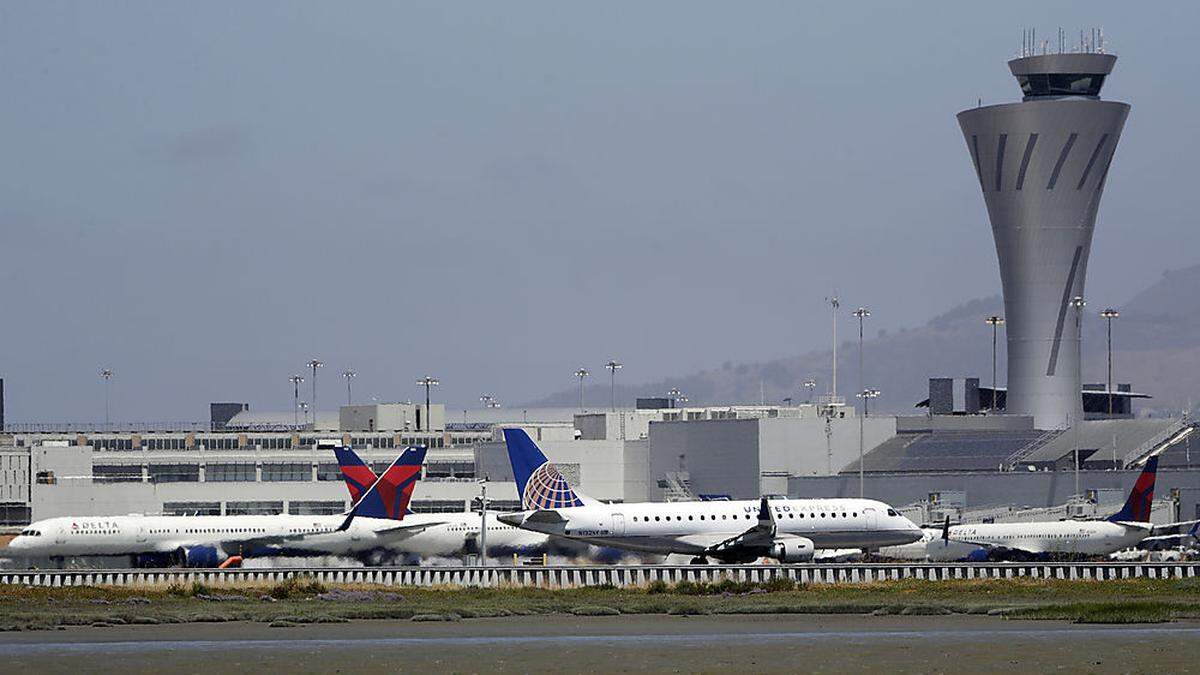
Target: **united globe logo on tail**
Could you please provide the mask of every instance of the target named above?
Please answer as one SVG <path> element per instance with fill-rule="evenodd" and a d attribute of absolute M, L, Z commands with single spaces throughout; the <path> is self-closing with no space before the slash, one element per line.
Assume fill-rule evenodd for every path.
<path fill-rule="evenodd" d="M 526 483 L 522 496 L 522 507 L 527 510 L 544 509 L 552 509 L 583 505 L 582 501 L 578 498 L 566 480 L 553 463 L 546 462 L 533 471 Z"/>
<path fill-rule="evenodd" d="M 549 461 L 536 444 L 522 428 L 505 428 L 503 432 L 510 461 L 521 498 L 523 510 L 543 510 L 585 505 L 583 501 L 562 475 L 554 464 Z"/>

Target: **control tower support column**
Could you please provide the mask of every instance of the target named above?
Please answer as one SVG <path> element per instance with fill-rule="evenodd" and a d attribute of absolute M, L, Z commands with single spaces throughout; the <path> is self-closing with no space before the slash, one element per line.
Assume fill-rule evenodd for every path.
<path fill-rule="evenodd" d="M 1099 100 L 1099 92 L 1117 57 L 1100 53 L 1066 53 L 1022 57 L 1008 62 L 1024 93 L 1023 102 L 987 106 L 966 110 L 957 115 L 983 193 L 997 249 L 1005 305 L 1008 355 L 1007 413 L 1032 415 L 1037 429 L 1062 429 L 1083 418 L 1080 367 L 1080 322 L 1083 314 L 1075 299 L 1084 297 L 1086 269 L 1100 199 L 1117 143 L 1130 108 L 1126 103 Z"/>

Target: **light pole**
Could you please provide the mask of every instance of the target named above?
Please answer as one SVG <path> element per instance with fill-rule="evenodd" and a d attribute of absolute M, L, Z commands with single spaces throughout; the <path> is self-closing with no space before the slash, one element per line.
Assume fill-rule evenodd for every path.
<path fill-rule="evenodd" d="M 865 490 L 864 466 L 865 446 L 865 434 L 864 427 L 867 414 L 868 404 L 869 399 L 879 397 L 880 391 L 875 389 L 865 388 L 856 395 L 863 400 L 863 414 L 860 418 L 860 464 L 859 469 L 860 499 L 864 498 Z"/>
<path fill-rule="evenodd" d="M 483 408 L 500 408 L 500 403 L 493 395 L 484 393 L 479 398 Z"/>
<path fill-rule="evenodd" d="M 676 387 L 674 387 L 667 392 L 667 396 L 672 404 L 672 408 L 676 408 L 679 402 L 685 402 L 689 399 Z"/>
<path fill-rule="evenodd" d="M 425 423 L 426 431 L 431 430 L 430 409 L 430 393 L 431 387 L 441 384 L 437 379 L 427 375 L 424 378 L 417 380 L 417 384 L 425 386 L 426 398 L 426 416 Z M 417 429 L 420 430 L 420 424 Z"/>
<path fill-rule="evenodd" d="M 610 372 L 611 410 L 616 411 L 615 402 L 615 375 L 616 371 L 622 368 L 624 365 L 614 360 L 610 360 L 605 366 Z"/>
<path fill-rule="evenodd" d="M 590 375 L 590 371 L 585 368 L 581 367 L 574 372 L 575 376 L 579 379 L 580 385 L 580 401 L 579 405 L 581 413 L 585 409 L 584 402 L 584 379 Z"/>
<path fill-rule="evenodd" d="M 288 379 L 294 386 L 294 426 L 299 427 L 299 407 L 298 388 L 300 383 L 304 382 L 304 377 L 298 374 L 295 374 Z"/>
<path fill-rule="evenodd" d="M 317 407 L 317 393 L 316 389 L 317 385 L 317 369 L 324 366 L 323 362 L 313 357 L 307 364 L 311 370 L 312 376 L 311 382 L 312 394 L 311 401 L 314 414 L 314 423 Z"/>
<path fill-rule="evenodd" d="M 1113 415 L 1113 369 L 1112 346 L 1112 319 L 1119 317 L 1119 313 L 1116 309 L 1110 308 L 1106 308 L 1099 315 L 1107 321 L 1107 379 L 1108 401 L 1108 414 L 1111 419 Z"/>
<path fill-rule="evenodd" d="M 993 315 L 985 319 L 985 323 L 992 326 L 993 337 L 992 342 L 992 400 L 991 411 L 994 413 L 997 409 L 997 336 L 998 326 L 1003 325 L 1005 320 L 1002 317 Z"/>
<path fill-rule="evenodd" d="M 352 399 L 351 380 L 356 377 L 356 372 L 352 370 L 348 369 L 341 373 L 342 377 L 346 380 L 347 394 L 347 406 L 352 405 Z"/>
<path fill-rule="evenodd" d="M 309 419 L 308 415 L 309 406 L 308 402 L 304 401 L 299 401 L 298 404 L 300 409 L 304 415 L 304 422 L 307 427 Z"/>
<path fill-rule="evenodd" d="M 837 388 L 837 367 L 838 363 L 837 354 L 838 347 L 837 332 L 837 312 L 840 306 L 839 299 L 835 296 L 828 299 L 831 306 L 832 336 L 833 340 L 832 365 L 831 398 L 831 410 L 833 405 L 836 404 Z"/>
<path fill-rule="evenodd" d="M 1081 296 L 1076 295 L 1072 299 L 1069 304 L 1076 309 L 1076 347 L 1078 354 L 1082 355 L 1082 322 L 1083 310 L 1086 305 L 1085 299 Z"/>
<path fill-rule="evenodd" d="M 487 509 L 488 505 L 487 494 L 487 477 L 479 480 L 481 492 L 480 501 L 479 499 L 480 507 L 481 523 L 479 543 L 480 557 L 479 561 L 481 566 L 487 566 L 487 547 L 486 543 L 487 537 Z"/>
<path fill-rule="evenodd" d="M 803 381 L 802 386 L 807 390 L 806 395 L 806 402 L 811 403 L 812 397 L 812 392 L 814 391 L 817 384 L 815 380 L 811 379 Z"/>
<path fill-rule="evenodd" d="M 110 427 L 110 383 L 114 373 L 113 369 L 108 367 L 103 367 L 99 372 L 100 377 L 102 377 L 105 383 L 105 430 L 108 431 Z"/>
<path fill-rule="evenodd" d="M 869 309 L 859 306 L 852 314 L 858 318 L 859 328 L 858 334 L 859 338 L 858 360 L 859 372 L 859 385 L 860 391 L 865 390 L 864 379 L 864 359 L 863 352 L 864 343 L 863 338 L 865 318 L 870 316 Z M 864 417 L 866 410 L 866 400 L 864 397 Z"/>

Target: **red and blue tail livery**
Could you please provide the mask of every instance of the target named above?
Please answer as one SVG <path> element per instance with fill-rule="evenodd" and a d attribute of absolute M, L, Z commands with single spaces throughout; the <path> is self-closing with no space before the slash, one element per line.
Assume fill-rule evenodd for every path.
<path fill-rule="evenodd" d="M 1158 456 L 1153 456 L 1147 462 L 1143 471 L 1136 481 L 1122 510 L 1107 519 L 1114 522 L 1149 522 L 1151 513 L 1158 460 Z"/>
<path fill-rule="evenodd" d="M 584 503 L 562 475 L 554 464 L 550 462 L 524 430 L 507 428 L 503 430 L 508 453 L 524 510 L 546 510 L 584 505 Z"/>
<path fill-rule="evenodd" d="M 359 502 L 363 494 L 379 479 L 369 466 L 349 447 L 337 446 L 334 450 L 342 476 L 350 494 L 352 504 Z"/>
<path fill-rule="evenodd" d="M 351 517 L 363 517 L 402 520 L 407 511 L 414 487 L 421 474 L 421 468 L 427 452 L 426 447 L 408 447 L 364 494 L 351 510 Z"/>

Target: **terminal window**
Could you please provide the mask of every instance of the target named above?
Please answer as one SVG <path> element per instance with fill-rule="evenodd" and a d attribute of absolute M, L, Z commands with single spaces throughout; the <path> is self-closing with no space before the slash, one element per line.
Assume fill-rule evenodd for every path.
<path fill-rule="evenodd" d="M 199 482 L 200 464 L 168 463 L 157 464 L 152 462 L 148 467 L 148 474 L 151 482 L 160 483 L 185 482 Z"/>
<path fill-rule="evenodd" d="M 284 512 L 282 501 L 244 501 L 240 502 L 226 502 L 226 515 L 278 515 Z"/>
<path fill-rule="evenodd" d="M 173 516 L 193 516 L 200 515 L 204 516 L 221 515 L 220 502 L 164 502 L 162 509 L 162 515 Z"/>
<path fill-rule="evenodd" d="M 319 463 L 317 470 L 317 481 L 338 481 L 342 480 L 340 468 L 337 463 Z"/>
<path fill-rule="evenodd" d="M 256 482 L 256 465 L 252 462 L 240 462 L 238 463 L 207 463 L 205 471 L 205 482 Z"/>
<path fill-rule="evenodd" d="M 234 450 L 239 449 L 240 445 L 237 437 L 198 437 L 196 440 L 196 446 L 209 450 Z"/>
<path fill-rule="evenodd" d="M 335 515 L 343 513 L 347 508 L 345 502 L 341 501 L 291 501 L 289 504 L 289 513 L 297 515 Z"/>
<path fill-rule="evenodd" d="M 306 482 L 312 480 L 312 463 L 262 463 L 262 482 Z"/>
<path fill-rule="evenodd" d="M 139 463 L 138 465 L 94 465 L 92 472 L 93 482 L 100 483 L 142 482 L 142 468 Z"/>
<path fill-rule="evenodd" d="M 454 513 L 466 511 L 466 505 L 464 501 L 460 500 L 424 500 L 418 501 L 414 500 L 410 504 L 412 511 L 416 513 Z"/>

